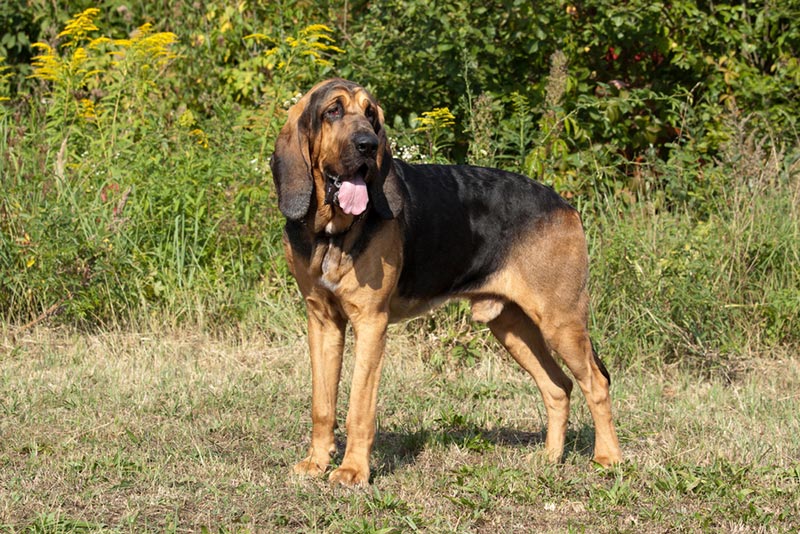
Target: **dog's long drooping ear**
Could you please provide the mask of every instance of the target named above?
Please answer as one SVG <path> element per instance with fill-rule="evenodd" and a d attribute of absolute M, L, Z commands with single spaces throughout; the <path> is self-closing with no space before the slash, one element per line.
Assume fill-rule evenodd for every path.
<path fill-rule="evenodd" d="M 374 207 L 382 219 L 394 219 L 401 213 L 403 206 L 403 198 L 398 177 L 392 161 L 392 155 L 384 125 L 384 117 L 383 110 L 377 105 L 377 123 L 375 127 L 375 131 L 379 139 L 378 155 L 377 159 L 378 175 L 369 185 L 369 195 Z"/>
<path fill-rule="evenodd" d="M 273 178 L 278 195 L 279 209 L 286 218 L 292 220 L 302 219 L 307 213 L 310 205 L 313 188 L 313 181 L 309 149 L 308 126 L 303 123 L 304 113 L 301 105 L 306 101 L 303 99 L 290 110 L 288 119 L 277 138 L 273 155 L 270 162 Z"/>

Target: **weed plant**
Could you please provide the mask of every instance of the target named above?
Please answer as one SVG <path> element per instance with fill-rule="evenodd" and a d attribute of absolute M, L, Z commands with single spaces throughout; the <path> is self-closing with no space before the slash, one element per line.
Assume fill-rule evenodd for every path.
<path fill-rule="evenodd" d="M 0 109 L 1 176 L 0 215 L 0 313 L 15 329 L 43 321 L 94 327 L 163 323 L 218 329 L 258 329 L 277 339 L 295 335 L 302 323 L 300 305 L 281 253 L 279 215 L 266 161 L 286 109 L 302 91 L 324 76 L 350 72 L 353 51 L 337 46 L 332 28 L 313 24 L 274 33 L 255 27 L 245 11 L 218 10 L 211 4 L 205 16 L 241 39 L 243 59 L 225 66 L 226 88 L 211 107 L 194 105 L 175 96 L 186 84 L 187 66 L 206 45 L 195 33 L 186 47 L 175 34 L 144 23 L 122 39 L 105 32 L 103 13 L 92 7 L 70 18 L 52 42 L 35 43 L 28 98 L 11 97 Z M 699 134 L 707 125 L 688 93 L 644 95 L 639 89 L 625 92 L 608 85 L 602 98 L 573 98 L 578 65 L 564 51 L 550 54 L 548 72 L 537 94 L 521 90 L 500 94 L 484 91 L 478 61 L 466 51 L 460 61 L 465 94 L 448 108 L 441 105 L 387 118 L 396 156 L 414 161 L 451 161 L 464 151 L 472 162 L 523 172 L 552 185 L 581 211 L 590 241 L 592 260 L 593 329 L 598 340 L 621 366 L 653 353 L 715 367 L 734 355 L 797 343 L 799 295 L 798 142 L 765 127 L 758 112 L 746 115 L 731 104 L 719 123 L 718 151 L 709 154 Z M 474 361 L 490 342 L 469 323 L 468 309 L 456 303 L 437 316 L 412 322 L 408 328 L 444 342 L 444 352 L 432 350 L 429 358 Z M 621 145 L 628 127 L 613 129 L 658 97 L 687 133 L 674 140 L 666 156 L 655 144 L 631 159 Z M 466 149 L 460 139 L 461 123 L 473 135 Z M 600 135 L 586 124 L 605 124 L 611 129 Z"/>
<path fill-rule="evenodd" d="M 793 3 L 698 6 L 691 2 L 593 1 L 576 6 L 465 2 L 305 2 L 108 3 L 81 12 L 38 0 L 0 9 L 1 49 L 10 67 L 0 63 L 0 530 L 11 532 L 252 531 L 429 532 L 482 531 L 790 532 L 799 529 L 798 348 L 800 340 L 800 145 L 796 134 L 797 36 Z M 266 161 L 288 105 L 318 80 L 337 73 L 368 84 L 384 105 L 395 155 L 416 162 L 462 161 L 520 171 L 553 186 L 580 211 L 590 243 L 593 339 L 612 371 L 615 415 L 627 462 L 612 472 L 585 468 L 593 437 L 587 407 L 575 397 L 564 463 L 552 466 L 537 454 L 545 421 L 537 388 L 459 303 L 391 328 L 379 409 L 373 488 L 361 493 L 331 489 L 324 482 L 292 479 L 287 470 L 306 446 L 309 385 L 302 303 L 282 255 L 280 215 Z M 347 349 L 341 396 L 348 395 L 353 354 Z"/>

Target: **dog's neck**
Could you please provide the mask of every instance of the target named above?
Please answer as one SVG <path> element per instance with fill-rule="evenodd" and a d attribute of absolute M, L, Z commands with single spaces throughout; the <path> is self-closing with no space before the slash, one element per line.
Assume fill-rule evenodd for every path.
<path fill-rule="evenodd" d="M 354 222 L 360 217 L 344 213 L 341 208 L 329 199 L 327 193 L 324 188 L 317 187 L 315 191 L 315 196 L 317 208 L 314 212 L 313 220 L 311 226 L 315 235 L 323 234 L 328 236 L 344 234 L 352 227 Z M 315 183 L 325 183 L 325 178 L 320 179 L 315 179 Z"/>
<path fill-rule="evenodd" d="M 313 220 L 312 228 L 315 235 L 323 234 L 330 236 L 343 234 L 349 231 L 358 217 L 346 214 L 337 206 L 330 204 L 322 204 L 316 211 Z"/>

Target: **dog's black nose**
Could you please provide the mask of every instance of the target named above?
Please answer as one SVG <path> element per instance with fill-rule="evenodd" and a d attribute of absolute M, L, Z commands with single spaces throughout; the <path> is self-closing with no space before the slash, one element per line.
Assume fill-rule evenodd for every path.
<path fill-rule="evenodd" d="M 354 135 L 352 140 L 359 153 L 367 157 L 374 157 L 376 153 L 379 142 L 377 136 L 372 133 L 366 132 L 362 132 Z"/>

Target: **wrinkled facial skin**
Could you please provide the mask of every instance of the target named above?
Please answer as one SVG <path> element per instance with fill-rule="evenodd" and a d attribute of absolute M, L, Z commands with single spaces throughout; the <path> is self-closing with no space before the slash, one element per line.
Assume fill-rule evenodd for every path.
<path fill-rule="evenodd" d="M 279 133 L 270 165 L 278 197 L 279 208 L 287 220 L 300 220 L 308 214 L 312 206 L 317 210 L 315 217 L 323 227 L 328 224 L 321 220 L 348 213 L 354 215 L 362 213 L 366 203 L 370 204 L 383 219 L 392 219 L 402 210 L 402 197 L 396 180 L 390 177 L 392 170 L 392 155 L 387 141 L 382 110 L 366 89 L 354 83 L 340 79 L 332 79 L 317 84 L 289 110 L 287 121 Z M 335 210 L 337 202 L 330 203 L 331 184 L 337 187 L 345 200 L 342 210 Z M 347 221 L 342 220 L 333 225 L 347 227 Z M 369 197 L 364 189 L 364 184 L 368 187 Z"/>
<path fill-rule="evenodd" d="M 316 141 L 311 148 L 312 166 L 328 177 L 348 180 L 358 175 L 367 182 L 371 181 L 379 169 L 385 148 L 385 134 L 383 128 L 383 112 L 368 92 L 360 86 L 350 85 L 345 82 L 333 81 L 312 91 L 306 112 L 312 115 L 308 119 L 311 131 L 317 134 L 310 137 Z"/>

